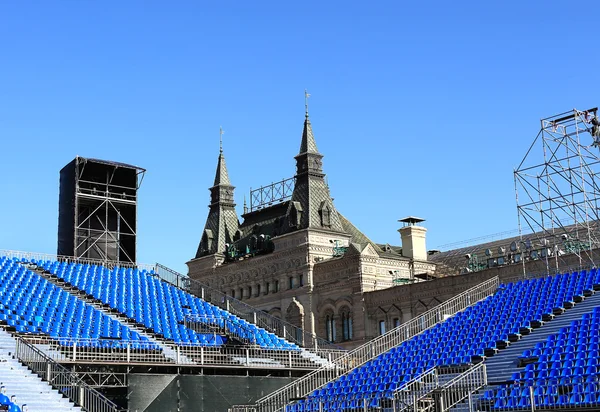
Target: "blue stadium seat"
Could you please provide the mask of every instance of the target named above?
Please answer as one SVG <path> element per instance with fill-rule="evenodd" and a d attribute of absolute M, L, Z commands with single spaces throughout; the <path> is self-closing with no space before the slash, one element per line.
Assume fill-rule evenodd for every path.
<path fill-rule="evenodd" d="M 207 324 L 217 325 L 243 341 L 251 343 L 267 349 L 299 351 L 299 347 L 226 311 L 159 279 L 155 274 L 142 270 L 116 267 L 112 270 L 102 266 L 51 261 L 53 262 L 41 262 L 44 268 L 66 282 L 89 294 L 155 332 L 179 344 L 194 346 L 220 346 L 226 343 L 226 338 L 217 334 L 198 333 L 184 325 L 186 318 L 192 320 Z"/>
<path fill-rule="evenodd" d="M 62 344 L 72 345 L 75 340 L 104 338 L 106 346 L 125 339 L 135 341 L 146 341 L 147 349 L 160 350 L 160 348 L 123 324 L 82 301 L 35 273 L 29 270 L 15 259 L 0 257 L 0 319 L 20 333 L 47 335 L 56 339 Z"/>
<path fill-rule="evenodd" d="M 459 313 L 447 320 L 405 342 L 327 385 L 324 389 L 309 394 L 306 399 L 296 402 L 296 407 L 301 408 L 303 404 L 324 403 L 345 392 L 358 393 L 370 400 L 370 407 L 382 408 L 381 400 L 404 384 L 433 366 L 458 366 L 492 353 L 506 346 L 506 342 L 519 338 L 526 329 L 540 326 L 542 320 L 550 318 L 580 300 L 582 296 L 600 288 L 600 275 L 596 269 L 588 272 L 565 274 L 501 285 L 497 293 Z M 523 372 L 514 374 L 515 385 L 502 387 L 495 391 L 487 391 L 482 398 L 490 408 L 499 410 L 532 408 L 528 386 L 543 382 L 551 393 L 545 393 L 541 388 L 534 396 L 546 406 L 567 405 L 586 405 L 598 401 L 595 397 L 586 396 L 585 386 L 579 386 L 567 395 L 558 393 L 556 387 L 564 385 L 582 384 L 593 377 L 592 385 L 597 385 L 598 333 L 600 310 L 585 317 L 585 325 L 578 323 L 525 353 L 524 357 L 539 356 L 541 363 L 527 366 Z M 378 378 L 371 384 L 364 384 L 363 376 Z M 588 364 L 588 357 L 583 355 L 594 354 L 594 364 Z M 596 336 L 589 335 L 586 328 L 596 328 Z"/>

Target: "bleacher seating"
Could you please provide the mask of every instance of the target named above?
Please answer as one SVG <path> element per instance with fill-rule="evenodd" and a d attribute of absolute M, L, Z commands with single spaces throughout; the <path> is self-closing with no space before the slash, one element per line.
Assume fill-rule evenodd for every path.
<path fill-rule="evenodd" d="M 216 334 L 216 340 L 210 342 L 207 337 L 214 336 L 196 332 L 184 325 L 186 316 L 192 319 L 210 318 L 222 326 L 235 325 L 228 330 L 243 341 L 254 343 L 265 349 L 290 350 L 300 350 L 298 346 L 293 344 L 226 311 L 184 291 L 160 279 L 152 273 L 142 270 L 127 268 L 115 268 L 111 270 L 102 266 L 83 264 L 48 261 L 42 263 L 43 267 L 63 280 L 82 290 L 155 332 L 179 344 L 205 346 L 220 346 L 226 339 Z"/>
<path fill-rule="evenodd" d="M 563 311 L 587 294 L 591 294 L 600 283 L 600 273 L 595 270 L 578 274 L 564 274 L 546 278 L 526 280 L 501 286 L 495 294 L 463 311 L 371 361 L 310 394 L 307 398 L 287 406 L 286 410 L 291 412 L 319 410 L 319 403 L 326 410 L 337 410 L 350 409 L 363 405 L 356 400 L 368 398 L 371 407 L 380 407 L 382 399 L 391 398 L 396 389 L 432 367 L 453 366 L 468 364 L 505 347 L 508 340 L 517 338 L 528 328 L 539 326 L 542 322 Z"/>
<path fill-rule="evenodd" d="M 596 307 L 591 313 L 584 314 L 582 318 L 571 323 L 570 327 L 561 329 L 557 334 L 551 335 L 543 342 L 538 343 L 533 349 L 526 350 L 522 355 L 523 360 L 534 360 L 534 362 L 527 364 L 524 371 L 513 375 L 514 385 L 502 385 L 499 389 L 487 391 L 484 397 L 486 403 L 496 409 L 501 409 L 531 406 L 530 386 L 534 388 L 534 403 L 545 408 L 566 406 L 591 406 L 600 402 L 599 367 L 600 336 L 598 331 L 600 327 L 600 307 Z"/>
<path fill-rule="evenodd" d="M 156 346 L 145 338 L 121 323 L 82 301 L 38 275 L 29 270 L 14 259 L 0 257 L 0 320 L 20 333 L 39 334 L 44 334 L 59 340 L 63 344 L 68 344 L 74 339 L 105 339 L 96 341 L 95 345 L 111 347 L 118 342 L 134 341 L 140 348 L 158 350 Z"/>

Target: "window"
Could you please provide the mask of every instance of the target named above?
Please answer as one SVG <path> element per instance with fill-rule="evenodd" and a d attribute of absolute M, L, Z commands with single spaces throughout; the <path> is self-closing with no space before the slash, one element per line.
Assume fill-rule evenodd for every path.
<path fill-rule="evenodd" d="M 331 342 L 334 342 L 336 338 L 335 322 L 332 314 L 328 314 L 326 317 L 326 332 L 327 340 Z"/>
<path fill-rule="evenodd" d="M 249 298 L 252 297 L 252 286 L 248 286 L 248 296 Z"/>
<path fill-rule="evenodd" d="M 386 327 L 385 322 L 386 321 L 383 320 L 379 321 L 379 334 L 382 335 L 386 333 Z"/>
<path fill-rule="evenodd" d="M 331 227 L 331 220 L 330 215 L 331 217 L 331 211 L 328 205 L 324 207 L 323 206 L 320 212 L 321 212 L 321 225 L 324 227 Z"/>
<path fill-rule="evenodd" d="M 268 294 L 270 291 L 270 283 L 268 282 L 266 283 L 265 294 Z"/>
<path fill-rule="evenodd" d="M 274 285 L 274 290 L 275 292 L 279 292 L 279 280 L 275 280 Z"/>
<path fill-rule="evenodd" d="M 394 318 L 393 321 L 393 327 L 395 328 L 399 326 L 400 326 L 400 319 L 398 318 Z"/>
<path fill-rule="evenodd" d="M 243 288 L 240 288 L 239 291 L 239 298 L 240 300 L 243 299 Z"/>
<path fill-rule="evenodd" d="M 342 325 L 343 339 L 344 341 L 351 340 L 352 338 L 352 318 L 350 312 L 343 312 L 342 315 Z"/>
<path fill-rule="evenodd" d="M 293 289 L 293 277 L 289 277 L 289 289 Z"/>
<path fill-rule="evenodd" d="M 259 296 L 260 296 L 261 290 L 261 284 L 257 284 L 256 291 L 256 295 Z"/>
<path fill-rule="evenodd" d="M 235 298 L 235 289 L 232 289 L 231 292 L 231 296 Z"/>
<path fill-rule="evenodd" d="M 288 218 L 290 227 L 298 227 L 301 225 L 302 217 L 302 208 L 299 202 L 292 202 Z"/>
<path fill-rule="evenodd" d="M 299 286 L 300 287 L 304 286 L 303 275 L 304 274 L 299 274 L 298 278 L 298 282 Z"/>

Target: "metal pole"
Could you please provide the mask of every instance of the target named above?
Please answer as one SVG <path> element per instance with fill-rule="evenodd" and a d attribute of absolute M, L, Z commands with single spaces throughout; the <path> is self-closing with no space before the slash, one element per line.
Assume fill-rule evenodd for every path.
<path fill-rule="evenodd" d="M 530 386 L 529 388 L 531 404 L 531 411 L 534 412 L 535 412 L 535 403 L 534 390 L 533 386 Z"/>

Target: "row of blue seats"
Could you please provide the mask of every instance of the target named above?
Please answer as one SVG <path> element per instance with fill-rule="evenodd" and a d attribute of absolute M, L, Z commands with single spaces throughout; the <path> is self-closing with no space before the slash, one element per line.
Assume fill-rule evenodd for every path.
<path fill-rule="evenodd" d="M 518 339 L 525 329 L 539 327 L 543 322 L 567 309 L 587 295 L 593 293 L 594 288 L 600 286 L 600 273 L 593 271 L 552 276 L 502 285 L 495 294 L 476 304 L 394 348 L 337 380 L 312 393 L 305 399 L 287 406 L 290 411 L 300 411 L 308 404 L 312 408 L 317 403 L 339 398 L 341 394 L 359 393 L 364 397 L 368 397 L 370 402 L 379 403 L 401 386 L 433 366 L 455 366 L 490 354 L 505 347 L 508 341 Z M 372 382 L 365 381 L 364 376 L 378 377 Z M 407 359 L 418 359 L 417 362 L 406 364 Z M 398 368 L 389 365 L 400 364 Z M 575 376 L 565 379 L 579 379 Z"/>
<path fill-rule="evenodd" d="M 159 350 L 158 346 L 147 341 L 145 337 L 132 330 L 125 325 L 90 306 L 38 275 L 32 272 L 15 260 L 0 256 L 0 319 L 16 329 L 18 333 L 44 334 L 56 338 L 89 339 L 115 339 L 122 341 L 146 342 L 147 345 L 154 345 L 154 349 Z"/>
<path fill-rule="evenodd" d="M 598 386 L 593 384 L 576 384 L 571 387 L 563 386 L 550 386 L 533 388 L 533 397 L 532 396 L 530 387 L 526 387 L 518 386 L 514 387 L 506 386 L 497 391 L 490 390 L 485 392 L 483 397 L 480 402 L 480 409 L 485 410 L 505 410 L 526 409 L 531 410 L 533 398 L 533 407 L 543 409 L 572 407 L 590 407 L 598 405 L 600 401 L 600 394 Z"/>
<path fill-rule="evenodd" d="M 245 341 L 253 343 L 265 348 L 284 350 L 299 350 L 298 347 L 271 333 L 231 314 L 159 279 L 151 273 L 135 269 L 115 268 L 111 270 L 102 266 L 88 265 L 60 262 L 38 262 L 47 270 L 69 283 L 99 299 L 106 304 L 160 334 L 178 343 L 190 345 L 201 345 L 196 333 L 185 326 L 186 319 L 201 319 L 212 317 L 237 325 L 236 329 L 231 326 L 228 331 Z"/>

